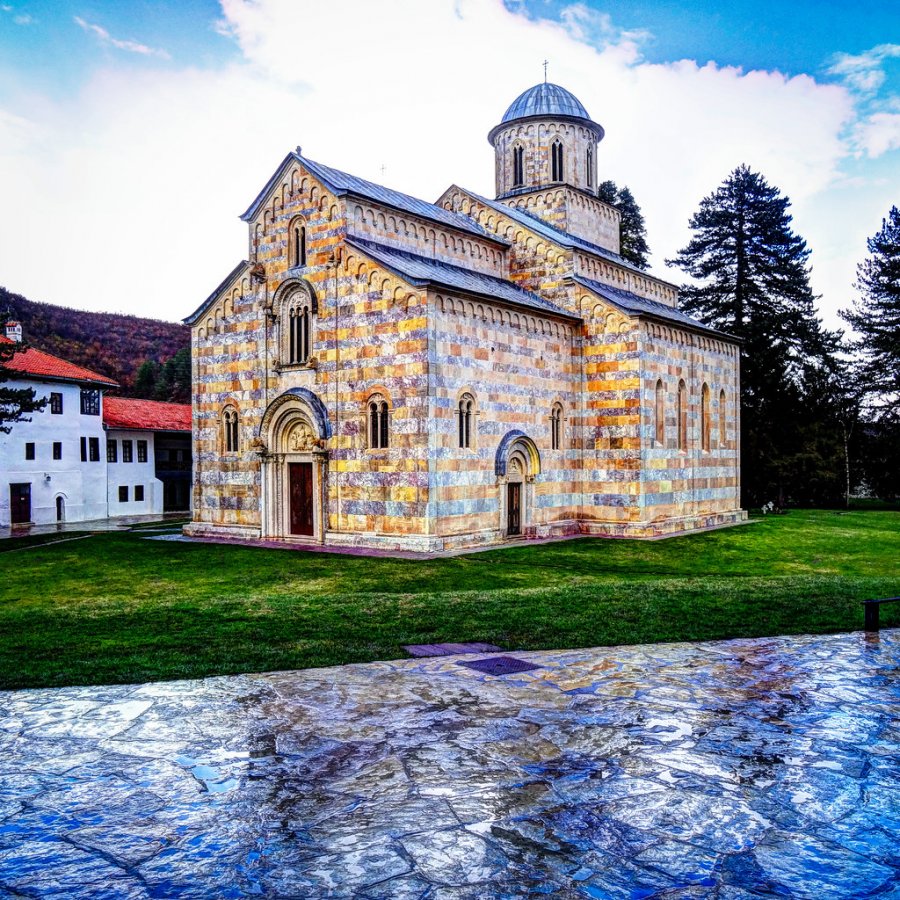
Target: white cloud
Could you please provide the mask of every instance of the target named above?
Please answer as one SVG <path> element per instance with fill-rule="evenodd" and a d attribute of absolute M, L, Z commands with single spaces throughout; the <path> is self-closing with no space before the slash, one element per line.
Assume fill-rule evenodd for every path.
<path fill-rule="evenodd" d="M 886 59 L 900 57 L 900 44 L 887 44 L 879 45 L 857 55 L 839 53 L 834 55 L 828 73 L 842 79 L 849 88 L 864 94 L 875 94 L 884 83 L 885 79 L 883 64 Z"/>
<path fill-rule="evenodd" d="M 0 207 L 16 212 L 0 219 L 0 275 L 7 286 L 32 297 L 73 306 L 179 318 L 192 311 L 247 250 L 246 227 L 236 219 L 290 148 L 300 143 L 310 157 L 431 200 L 453 182 L 493 195 L 493 154 L 485 136 L 517 94 L 543 78 L 542 60 L 551 59 L 551 80 L 569 87 L 607 131 L 598 159 L 600 176 L 630 185 L 645 212 L 658 275 L 678 282 L 680 275 L 662 265 L 688 238 L 687 221 L 699 202 L 740 162 L 756 168 L 794 200 L 797 228 L 817 253 L 841 245 L 843 210 L 827 201 L 842 180 L 841 165 L 850 152 L 846 135 L 857 123 L 852 94 L 846 88 L 771 72 L 749 72 L 686 60 L 664 65 L 641 62 L 638 39 L 575 11 L 563 22 L 538 21 L 505 7 L 501 0 L 395 0 L 390 6 L 344 0 L 336 4 L 298 4 L 292 0 L 223 0 L 219 30 L 233 36 L 242 54 L 239 62 L 206 69 L 102 69 L 75 97 L 56 103 L 29 97 L 0 117 Z M 817 266 L 829 279 L 815 283 L 830 310 L 847 304 L 854 271 Z M 885 215 L 883 184 L 865 207 L 870 219 Z M 340 41 L 330 38 L 340 20 Z"/>
<path fill-rule="evenodd" d="M 114 38 L 106 29 L 96 24 L 88 22 L 76 15 L 73 19 L 77 25 L 87 32 L 92 33 L 103 43 L 128 52 L 149 56 L 155 56 L 166 59 L 170 58 L 168 52 L 162 49 L 153 48 L 139 42 Z"/>

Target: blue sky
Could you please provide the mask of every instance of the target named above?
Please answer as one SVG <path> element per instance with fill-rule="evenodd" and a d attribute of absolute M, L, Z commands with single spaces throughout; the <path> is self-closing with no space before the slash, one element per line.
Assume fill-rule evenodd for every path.
<path fill-rule="evenodd" d="M 687 238 L 687 220 L 700 201 L 740 162 L 758 169 L 794 200 L 795 225 L 813 249 L 814 282 L 827 320 L 851 300 L 855 264 L 892 203 L 900 203 L 900 3 L 746 2 L 619 0 L 614 4 L 560 0 L 332 0 L 194 0 L 190 2 L 80 2 L 76 0 L 0 0 L 0 206 L 13 212 L 0 223 L 0 283 L 42 301 L 179 318 L 189 312 L 246 251 L 246 233 L 235 219 L 288 149 L 301 142 L 310 156 L 432 200 L 452 181 L 490 194 L 494 167 L 484 135 L 520 91 L 542 78 L 541 61 L 549 58 L 550 78 L 573 90 L 608 131 L 598 158 L 600 174 L 631 186 L 646 215 L 655 273 L 677 283 L 682 275 L 662 264 Z M 49 208 L 68 237 L 57 266 L 49 265 L 33 235 L 43 230 Z"/>

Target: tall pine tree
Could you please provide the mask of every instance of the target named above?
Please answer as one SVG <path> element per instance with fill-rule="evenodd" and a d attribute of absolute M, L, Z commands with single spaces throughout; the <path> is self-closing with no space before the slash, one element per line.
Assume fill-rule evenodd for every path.
<path fill-rule="evenodd" d="M 823 417 L 837 419 L 838 409 L 823 411 L 816 387 L 832 381 L 839 335 L 824 330 L 816 314 L 815 301 L 809 282 L 808 249 L 804 241 L 791 230 L 790 200 L 745 165 L 735 169 L 714 193 L 703 199 L 691 219 L 692 239 L 668 264 L 678 266 L 696 281 L 681 287 L 682 307 L 709 325 L 741 339 L 742 460 L 743 504 L 750 506 L 772 501 L 780 505 L 789 497 L 806 502 L 821 502 L 828 491 L 840 497 L 840 459 L 836 456 L 838 444 L 822 445 L 817 425 Z"/>
<path fill-rule="evenodd" d="M 608 179 L 599 185 L 597 193 L 598 198 L 617 208 L 621 213 L 620 232 L 620 253 L 623 258 L 642 270 L 649 268 L 648 256 L 650 252 L 646 237 L 646 228 L 641 210 L 628 187 L 618 188 L 614 181 Z"/>
<path fill-rule="evenodd" d="M 857 267 L 857 287 L 860 297 L 850 309 L 841 311 L 841 315 L 859 336 L 852 346 L 861 354 L 856 376 L 861 390 L 868 396 L 875 415 L 900 416 L 900 210 L 893 205 L 879 232 L 866 241 L 870 256 Z"/>

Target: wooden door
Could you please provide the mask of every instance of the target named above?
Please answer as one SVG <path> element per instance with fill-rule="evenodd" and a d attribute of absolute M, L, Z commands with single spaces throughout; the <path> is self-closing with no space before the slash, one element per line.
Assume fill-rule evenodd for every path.
<path fill-rule="evenodd" d="M 290 533 L 294 535 L 307 535 L 312 536 L 314 532 L 314 508 L 312 463 L 289 463 L 290 499 Z"/>
<path fill-rule="evenodd" d="M 507 508 L 507 535 L 517 535 L 521 534 L 521 488 L 522 486 L 520 482 L 510 482 L 508 485 Z"/>
<path fill-rule="evenodd" d="M 31 521 L 31 483 L 16 483 L 10 485 L 11 524 L 25 524 Z"/>

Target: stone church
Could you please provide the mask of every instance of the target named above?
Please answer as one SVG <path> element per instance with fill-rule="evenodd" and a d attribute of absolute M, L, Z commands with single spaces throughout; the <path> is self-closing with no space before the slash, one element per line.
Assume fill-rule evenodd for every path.
<path fill-rule="evenodd" d="M 241 218 L 249 227 L 249 253 L 190 317 L 193 356 L 194 516 L 187 533 L 430 552 L 559 535 L 653 537 L 736 523 L 746 517 L 739 507 L 739 349 L 733 338 L 710 329 L 678 310 L 677 288 L 629 264 L 620 255 L 619 210 L 598 199 L 598 146 L 605 133 L 569 91 L 545 81 L 519 95 L 488 136 L 496 159 L 496 198 L 490 199 L 454 184 L 433 204 L 314 162 L 297 149 L 287 155 Z"/>

